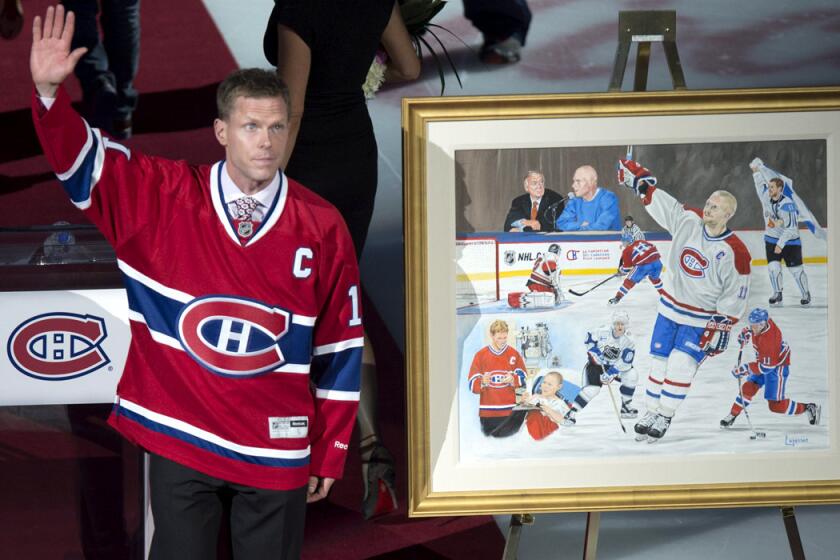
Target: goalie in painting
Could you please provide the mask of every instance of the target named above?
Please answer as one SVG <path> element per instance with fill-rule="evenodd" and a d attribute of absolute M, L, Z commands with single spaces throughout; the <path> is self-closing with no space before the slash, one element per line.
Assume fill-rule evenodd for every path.
<path fill-rule="evenodd" d="M 526 284 L 528 292 L 509 292 L 508 297 L 508 305 L 513 308 L 551 308 L 562 304 L 566 301 L 561 288 L 559 261 L 560 246 L 553 242 L 545 252 L 538 255 Z"/>

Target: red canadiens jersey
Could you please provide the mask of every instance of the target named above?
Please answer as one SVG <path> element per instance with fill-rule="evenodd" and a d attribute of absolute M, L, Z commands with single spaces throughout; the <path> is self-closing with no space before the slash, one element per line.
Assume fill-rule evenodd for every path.
<path fill-rule="evenodd" d="M 560 274 L 559 266 L 556 259 L 547 258 L 544 254 L 537 258 L 529 278 L 526 285 L 532 291 L 554 291 L 554 287 L 556 283 L 553 279 Z"/>
<path fill-rule="evenodd" d="M 625 248 L 622 253 L 621 260 L 621 264 L 622 268 L 625 272 L 634 267 L 653 263 L 661 259 L 659 252 L 653 244 L 645 240 L 636 240 Z"/>
<path fill-rule="evenodd" d="M 483 348 L 475 354 L 468 376 L 468 386 L 473 393 L 480 394 L 479 415 L 483 417 L 495 417 L 508 416 L 516 404 L 516 388 L 524 386 L 526 368 L 522 357 L 519 352 L 512 347 L 507 345 L 498 351 L 491 345 Z M 490 383 L 482 384 L 483 375 L 491 372 Z M 513 380 L 507 379 L 508 374 L 512 374 Z"/>
<path fill-rule="evenodd" d="M 755 374 L 762 373 L 768 373 L 780 366 L 786 366 L 790 365 L 790 348 L 786 341 L 783 340 L 781 331 L 772 319 L 768 319 L 767 327 L 757 335 L 751 337 L 752 345 L 755 352 L 756 360 L 749 364 L 750 371 Z"/>
<path fill-rule="evenodd" d="M 132 340 L 110 421 L 123 435 L 145 449 L 212 476 L 240 484 L 269 489 L 293 489 L 307 484 L 309 475 L 338 478 L 342 472 L 358 404 L 359 371 L 363 338 L 359 305 L 358 271 L 352 241 L 338 212 L 321 198 L 279 173 L 275 178 L 280 187 L 269 209 L 246 243 L 241 243 L 225 207 L 221 185 L 227 176 L 224 162 L 199 167 L 137 153 L 101 135 L 74 112 L 62 88 L 48 112 L 37 98 L 33 98 L 33 119 L 46 156 L 71 199 L 102 232 L 115 249 L 127 292 Z"/>

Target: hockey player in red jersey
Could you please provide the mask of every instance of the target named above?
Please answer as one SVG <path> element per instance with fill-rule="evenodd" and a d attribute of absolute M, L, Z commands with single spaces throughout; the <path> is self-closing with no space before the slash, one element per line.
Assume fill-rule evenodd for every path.
<path fill-rule="evenodd" d="M 744 327 L 738 337 L 738 341 L 742 348 L 750 342 L 755 353 L 754 361 L 736 366 L 732 371 L 733 376 L 740 380 L 746 378 L 732 406 L 729 414 L 720 421 L 721 428 L 730 428 L 741 412 L 751 404 L 752 399 L 763 386 L 764 396 L 771 412 L 784 415 L 800 415 L 806 413 L 810 424 L 815 425 L 819 423 L 821 407 L 814 403 L 795 402 L 785 396 L 785 389 L 790 367 L 791 355 L 790 347 L 782 337 L 781 331 L 765 309 L 757 308 L 749 313 L 749 327 Z"/>
<path fill-rule="evenodd" d="M 32 118 L 45 155 L 73 204 L 98 227 L 114 249 L 126 288 L 132 339 L 109 423 L 128 439 L 149 452 L 150 505 L 156 523 L 150 551 L 153 558 L 214 558 L 224 497 L 232 494 L 231 525 L 234 556 L 298 558 L 301 550 L 306 502 L 324 498 L 343 470 L 359 399 L 359 372 L 363 340 L 357 263 L 348 229 L 334 207 L 278 170 L 288 139 L 288 87 L 271 71 L 256 69 L 237 70 L 219 84 L 214 134 L 225 151 L 224 161 L 198 166 L 143 154 L 106 137 L 76 114 L 62 85 L 86 49 L 70 50 L 75 18 L 60 5 L 34 19 L 30 69 L 33 77 Z"/>
<path fill-rule="evenodd" d="M 559 258 L 560 246 L 553 242 L 544 253 L 538 255 L 526 285 L 528 292 L 509 292 L 508 297 L 508 305 L 515 308 L 540 307 L 550 308 L 561 304 L 565 301 L 560 282 L 561 271 L 559 267 Z"/>
<path fill-rule="evenodd" d="M 662 295 L 662 282 L 660 278 L 662 267 L 660 254 L 654 245 L 646 240 L 636 240 L 622 250 L 621 260 L 618 272 L 627 275 L 613 298 L 609 300 L 610 305 L 615 305 L 638 283 L 647 277 L 658 292 Z"/>
<path fill-rule="evenodd" d="M 474 357 L 468 375 L 468 386 L 471 392 L 480 395 L 479 406 L 479 417 L 483 433 L 488 436 L 501 437 L 512 435 L 516 431 L 498 430 L 516 406 L 516 389 L 525 385 L 526 368 L 523 358 L 517 350 L 507 344 L 509 328 L 504 320 L 495 320 L 490 326 L 491 343 L 477 352 Z"/>

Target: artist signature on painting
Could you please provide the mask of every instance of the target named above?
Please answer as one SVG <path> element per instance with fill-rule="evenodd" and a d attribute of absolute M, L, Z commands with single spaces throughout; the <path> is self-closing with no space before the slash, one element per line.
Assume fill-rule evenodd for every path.
<path fill-rule="evenodd" d="M 785 445 L 795 447 L 806 444 L 809 442 L 807 435 L 795 434 L 785 434 Z"/>

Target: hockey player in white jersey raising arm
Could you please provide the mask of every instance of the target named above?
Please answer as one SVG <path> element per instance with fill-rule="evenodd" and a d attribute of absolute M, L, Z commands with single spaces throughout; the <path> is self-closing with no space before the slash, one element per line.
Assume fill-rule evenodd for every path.
<path fill-rule="evenodd" d="M 726 226 L 736 210 L 737 202 L 732 193 L 719 189 L 709 196 L 702 211 L 687 208 L 656 185 L 657 181 L 648 170 L 632 160 L 620 160 L 618 166 L 618 182 L 638 193 L 648 213 L 672 235 L 672 246 L 667 259 L 664 287 L 661 293 L 657 319 L 652 333 L 650 351 L 652 362 L 646 388 L 647 412 L 634 427 L 637 441 L 656 442 L 665 435 L 679 406 L 686 398 L 699 365 L 707 358 L 723 352 L 727 346 L 731 328 L 745 312 L 748 298 L 751 257 L 744 243 Z"/>
<path fill-rule="evenodd" d="M 588 332 L 585 342 L 587 349 L 587 361 L 583 371 L 582 389 L 575 398 L 571 411 L 567 415 L 565 424 L 574 424 L 576 420 L 575 415 L 589 404 L 592 399 L 599 394 L 602 386 L 616 381 L 620 382 L 621 408 L 621 418 L 635 418 L 639 411 L 631 406 L 637 382 L 637 375 L 633 367 L 636 346 L 627 334 L 630 320 L 628 314 L 623 311 L 616 311 L 612 316 L 612 325 L 604 325 Z"/>
<path fill-rule="evenodd" d="M 762 204 L 765 226 L 765 250 L 768 263 L 768 270 L 773 294 L 769 300 L 770 305 L 777 306 L 782 304 L 782 273 L 781 262 L 783 259 L 801 292 L 800 304 L 805 307 L 811 303 L 808 281 L 803 265 L 802 246 L 799 230 L 799 209 L 791 188 L 786 192 L 784 180 L 764 165 L 762 159 L 756 158 L 750 164 L 757 194 Z"/>

